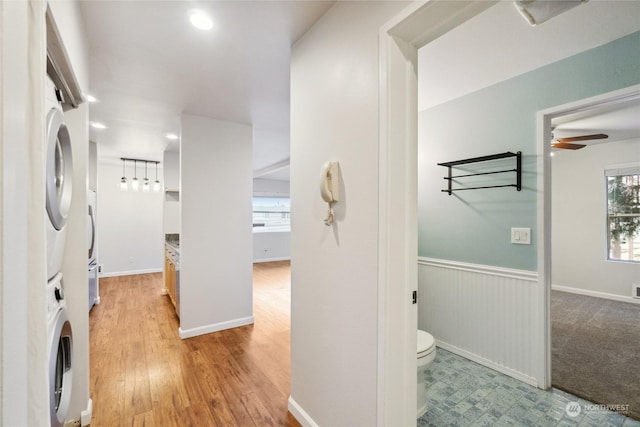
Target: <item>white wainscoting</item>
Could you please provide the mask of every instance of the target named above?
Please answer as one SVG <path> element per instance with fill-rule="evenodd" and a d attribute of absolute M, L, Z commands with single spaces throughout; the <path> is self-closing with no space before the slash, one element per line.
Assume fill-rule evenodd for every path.
<path fill-rule="evenodd" d="M 418 320 L 419 328 L 433 334 L 438 346 L 537 387 L 542 379 L 536 379 L 536 363 L 535 356 L 540 350 L 534 348 L 540 327 L 535 310 L 535 302 L 539 295 L 538 274 L 534 272 L 427 258 L 418 259 Z"/>

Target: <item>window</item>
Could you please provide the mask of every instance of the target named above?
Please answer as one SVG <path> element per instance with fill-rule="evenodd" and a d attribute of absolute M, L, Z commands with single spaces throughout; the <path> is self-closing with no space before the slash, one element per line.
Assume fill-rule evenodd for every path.
<path fill-rule="evenodd" d="M 640 262 L 640 166 L 634 167 L 623 167 L 615 169 L 609 169 L 605 171 L 607 188 L 607 212 L 608 260 L 616 260 Z"/>
<path fill-rule="evenodd" d="M 290 199 L 287 197 L 253 197 L 253 232 L 268 231 L 290 231 Z"/>

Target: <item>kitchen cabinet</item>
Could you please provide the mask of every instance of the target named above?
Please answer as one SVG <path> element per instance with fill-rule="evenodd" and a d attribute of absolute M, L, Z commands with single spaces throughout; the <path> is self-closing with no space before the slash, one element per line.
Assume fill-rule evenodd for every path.
<path fill-rule="evenodd" d="M 178 303 L 176 281 L 176 257 L 177 255 L 175 251 L 167 245 L 165 252 L 165 261 L 164 276 L 165 288 L 168 295 L 177 312 L 178 312 Z"/>

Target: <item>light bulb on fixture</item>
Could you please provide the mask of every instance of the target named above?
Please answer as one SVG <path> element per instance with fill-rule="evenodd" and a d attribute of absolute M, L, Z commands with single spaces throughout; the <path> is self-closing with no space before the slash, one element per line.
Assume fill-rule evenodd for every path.
<path fill-rule="evenodd" d="M 120 181 L 120 190 L 123 191 L 127 191 L 128 187 L 127 180 L 125 176 L 125 160 L 126 159 L 122 158 L 123 164 L 123 175 Z"/>
<path fill-rule="evenodd" d="M 139 189 L 139 181 L 137 178 L 137 174 L 136 170 L 137 162 L 138 161 L 134 160 L 134 177 L 131 182 L 131 189 L 134 191 L 138 191 Z"/>
<path fill-rule="evenodd" d="M 155 165 L 156 167 L 156 178 L 153 187 L 153 191 L 155 192 L 159 192 L 160 190 L 160 182 L 158 179 L 157 171 L 158 167 L 158 163 L 157 161 Z"/>
<path fill-rule="evenodd" d="M 143 185 L 142 188 L 143 192 L 149 192 L 150 188 L 149 184 L 149 180 L 147 176 L 147 161 L 145 161 L 145 177 L 143 181 Z"/>

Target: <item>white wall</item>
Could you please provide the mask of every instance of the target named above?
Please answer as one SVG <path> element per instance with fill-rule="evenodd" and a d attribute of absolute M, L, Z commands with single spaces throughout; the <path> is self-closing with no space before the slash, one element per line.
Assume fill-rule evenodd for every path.
<path fill-rule="evenodd" d="M 164 238 L 162 219 L 164 192 L 121 191 L 119 186 L 122 175 L 122 164 L 108 163 L 98 161 L 98 180 L 97 209 L 99 217 L 97 224 L 99 265 L 102 265 L 102 276 L 112 276 L 163 271 Z M 133 169 L 127 166 L 127 178 L 131 178 Z M 138 168 L 138 177 L 140 177 L 140 168 Z"/>
<path fill-rule="evenodd" d="M 291 132 L 292 266 L 291 393 L 289 408 L 304 425 L 372 426 L 377 424 L 378 360 L 378 242 L 379 58 L 379 29 L 407 4 L 399 2 L 337 2 L 293 48 L 291 71 Z M 323 224 L 327 209 L 319 194 L 320 167 L 328 160 L 339 161 L 343 183 L 340 202 L 335 205 L 336 220 L 332 227 Z"/>
<path fill-rule="evenodd" d="M 502 1 L 459 28 L 444 35 L 419 50 L 419 62 L 427 65 L 418 68 L 419 83 L 418 106 L 420 111 L 443 103 L 559 60 L 619 38 L 638 30 L 638 17 L 640 13 L 640 3 L 628 1 L 605 2 L 601 1 L 591 1 L 574 8 L 536 27 L 531 27 L 515 9 L 512 1 Z"/>
<path fill-rule="evenodd" d="M 45 293 L 46 275 L 44 170 L 43 166 L 45 53 L 46 49 L 44 12 L 46 4 L 34 2 L 0 2 L 0 227 L 0 331 L 1 341 L 0 396 L 0 424 L 8 426 L 27 425 L 47 425 L 49 418 L 47 384 L 48 366 Z"/>
<path fill-rule="evenodd" d="M 246 324 L 253 323 L 252 304 L 252 217 L 251 213 L 252 181 L 252 135 L 250 126 L 184 114 L 182 118 L 181 159 L 181 211 L 182 223 L 180 240 L 181 252 L 181 304 L 180 335 L 184 338 Z"/>
<path fill-rule="evenodd" d="M 288 197 L 290 194 L 290 182 L 288 181 L 277 180 L 257 178 L 253 180 L 253 192 L 254 196 L 279 196 Z"/>
<path fill-rule="evenodd" d="M 163 207 L 164 211 L 163 216 L 163 228 L 165 234 L 170 233 L 175 234 L 180 232 L 180 209 L 179 192 L 175 192 L 180 188 L 180 152 L 171 152 L 165 151 L 162 171 L 163 177 L 162 188 L 172 190 L 164 195 Z"/>
<path fill-rule="evenodd" d="M 612 298 L 626 298 L 629 302 L 636 301 L 631 299 L 631 284 L 640 284 L 640 264 L 624 262 L 607 261 L 606 183 L 604 177 L 605 167 L 633 162 L 640 162 L 640 140 L 629 140 L 596 145 L 580 150 L 557 150 L 552 160 L 552 282 L 555 287 L 559 286 L 571 291 Z"/>
<path fill-rule="evenodd" d="M 253 233 L 253 262 L 267 262 L 272 261 L 287 260 L 291 258 L 291 252 L 290 243 L 291 233 L 287 231 L 274 231 L 272 232 L 258 231 Z"/>
<path fill-rule="evenodd" d="M 89 149 L 88 172 L 88 189 L 93 191 L 97 191 L 97 143 L 93 141 L 89 141 Z"/>

